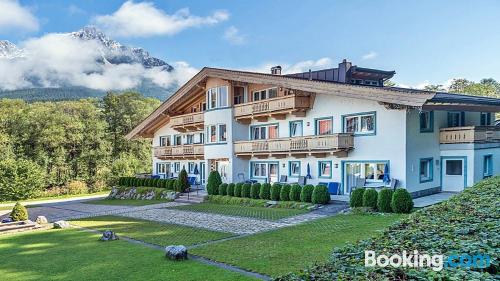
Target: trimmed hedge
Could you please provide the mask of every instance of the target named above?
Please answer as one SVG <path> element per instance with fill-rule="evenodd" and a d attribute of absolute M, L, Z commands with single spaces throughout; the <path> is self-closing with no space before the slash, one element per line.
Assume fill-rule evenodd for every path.
<path fill-rule="evenodd" d="M 363 205 L 363 195 L 365 191 L 365 189 L 363 188 L 356 188 L 351 192 L 350 201 L 350 206 L 351 208 L 362 207 Z"/>
<path fill-rule="evenodd" d="M 362 199 L 363 207 L 367 207 L 372 208 L 375 210 L 377 209 L 377 203 L 378 193 L 375 189 L 371 188 L 367 188 L 369 189 L 366 189 L 363 195 L 363 201 Z"/>
<path fill-rule="evenodd" d="M 227 183 L 223 183 L 219 186 L 218 193 L 218 194 L 223 196 L 227 195 L 227 189 L 228 185 Z"/>
<path fill-rule="evenodd" d="M 238 205 L 254 207 L 268 207 L 267 201 L 269 200 L 259 199 L 245 198 L 225 196 L 215 195 L 209 195 L 208 198 L 208 202 L 217 204 L 232 205 Z M 299 209 L 306 209 L 313 205 L 310 203 L 301 203 L 290 201 L 278 201 L 276 205 L 273 205 L 273 208 Z"/>
<path fill-rule="evenodd" d="M 393 194 L 391 202 L 391 206 L 392 210 L 396 213 L 410 213 L 414 205 L 413 200 L 410 194 L 406 189 L 402 188 L 398 188 Z"/>
<path fill-rule="evenodd" d="M 217 195 L 218 193 L 218 188 L 222 183 L 222 181 L 220 175 L 218 171 L 211 171 L 209 175 L 206 188 L 207 190 L 208 195 Z"/>
<path fill-rule="evenodd" d="M 265 183 L 261 185 L 259 196 L 262 200 L 263 199 L 269 200 L 270 198 L 270 193 L 271 185 L 269 183 Z"/>
<path fill-rule="evenodd" d="M 235 186 L 234 192 L 234 196 L 237 197 L 242 197 L 243 184 L 245 183 L 237 183 Z"/>
<path fill-rule="evenodd" d="M 300 196 L 300 201 L 305 202 L 311 202 L 312 200 L 312 195 L 314 188 L 314 186 L 309 184 L 303 187 Z"/>
<path fill-rule="evenodd" d="M 311 198 L 312 203 L 317 204 L 327 204 L 330 200 L 330 195 L 326 186 L 322 185 L 317 185 L 314 189 L 312 195 L 312 200 Z"/>
<path fill-rule="evenodd" d="M 259 199 L 259 193 L 261 188 L 261 184 L 259 183 L 253 183 L 251 187 L 250 196 L 251 198 L 255 199 Z"/>
<path fill-rule="evenodd" d="M 276 201 L 280 200 L 280 194 L 282 186 L 280 183 L 274 183 L 271 187 L 270 195 L 270 199 L 274 201 Z"/>
<path fill-rule="evenodd" d="M 26 208 L 18 202 L 17 202 L 13 208 L 10 214 L 11 219 L 14 221 L 23 221 L 28 220 L 28 212 Z"/>
<path fill-rule="evenodd" d="M 253 186 L 249 183 L 247 183 L 243 184 L 241 195 L 242 194 L 241 198 L 242 197 L 247 198 L 250 198 L 251 192 L 251 186 Z"/>
<path fill-rule="evenodd" d="M 301 186 L 297 184 L 293 184 L 291 187 L 289 198 L 292 201 L 301 201 L 300 198 L 302 188 Z"/>
<path fill-rule="evenodd" d="M 388 213 L 392 212 L 391 202 L 392 198 L 393 192 L 391 189 L 387 188 L 383 188 L 378 194 L 377 203 L 377 208 L 379 211 Z"/>
<path fill-rule="evenodd" d="M 280 194 L 280 200 L 283 201 L 289 201 L 290 199 L 290 193 L 291 185 L 289 184 L 285 184 L 281 187 Z"/>
<path fill-rule="evenodd" d="M 228 183 L 227 191 L 227 195 L 230 196 L 234 196 L 235 185 L 234 183 L 230 183 L 229 185 Z"/>

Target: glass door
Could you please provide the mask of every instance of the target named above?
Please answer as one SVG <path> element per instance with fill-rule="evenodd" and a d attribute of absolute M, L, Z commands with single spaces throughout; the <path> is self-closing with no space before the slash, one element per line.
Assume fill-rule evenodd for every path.
<path fill-rule="evenodd" d="M 270 163 L 268 168 L 269 170 L 269 174 L 268 172 L 269 178 L 269 182 L 272 183 L 277 182 L 278 180 L 278 163 Z"/>

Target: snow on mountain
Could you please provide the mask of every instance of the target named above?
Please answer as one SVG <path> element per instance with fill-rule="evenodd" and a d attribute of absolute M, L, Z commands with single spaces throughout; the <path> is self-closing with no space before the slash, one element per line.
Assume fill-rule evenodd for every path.
<path fill-rule="evenodd" d="M 14 44 L 7 40 L 0 40 L 0 58 L 12 59 L 25 56 L 24 55 L 24 50 L 20 49 Z"/>

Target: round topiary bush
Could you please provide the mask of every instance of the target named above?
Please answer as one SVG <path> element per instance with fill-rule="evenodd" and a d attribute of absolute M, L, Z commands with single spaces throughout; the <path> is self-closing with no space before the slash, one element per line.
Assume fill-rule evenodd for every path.
<path fill-rule="evenodd" d="M 392 212 L 391 203 L 393 192 L 391 189 L 387 188 L 383 188 L 378 194 L 377 205 L 377 207 L 379 211 L 388 213 Z"/>
<path fill-rule="evenodd" d="M 285 184 L 281 187 L 280 194 L 280 200 L 283 201 L 290 201 L 290 193 L 291 185 L 287 184 Z"/>
<path fill-rule="evenodd" d="M 235 183 L 234 185 L 234 183 L 230 183 L 229 185 L 228 183 L 227 191 L 227 195 L 230 196 L 234 196 Z"/>
<path fill-rule="evenodd" d="M 317 185 L 314 189 L 312 195 L 312 203 L 317 204 L 327 204 L 330 200 L 330 195 L 326 186 L 322 185 Z"/>
<path fill-rule="evenodd" d="M 243 183 L 240 182 L 235 185 L 234 192 L 234 196 L 237 197 L 242 197 Z"/>
<path fill-rule="evenodd" d="M 311 202 L 312 198 L 312 194 L 314 189 L 314 186 L 309 184 L 303 187 L 300 196 L 300 201 L 305 202 Z"/>
<path fill-rule="evenodd" d="M 269 200 L 270 198 L 270 193 L 271 185 L 269 183 L 266 183 L 262 184 L 260 189 L 259 196 L 262 199 Z"/>
<path fill-rule="evenodd" d="M 363 195 L 363 207 L 368 207 L 372 208 L 376 210 L 377 208 L 377 203 L 378 193 L 375 189 L 371 188 L 367 189 L 366 189 Z"/>
<path fill-rule="evenodd" d="M 17 202 L 13 208 L 10 215 L 13 221 L 23 221 L 28 220 L 28 212 L 26 208 L 18 202 Z"/>
<path fill-rule="evenodd" d="M 211 171 L 209 175 L 207 185 L 206 187 L 208 195 L 218 195 L 218 188 L 222 183 L 222 181 L 220 175 L 218 171 Z"/>
<path fill-rule="evenodd" d="M 261 186 L 261 184 L 259 183 L 254 183 L 253 185 L 252 183 L 251 190 L 251 198 L 255 199 L 259 199 L 259 194 Z"/>
<path fill-rule="evenodd" d="M 365 189 L 363 188 L 357 188 L 352 191 L 350 198 L 350 206 L 351 208 L 362 207 L 363 205 L 363 196 Z"/>
<path fill-rule="evenodd" d="M 300 197 L 301 191 L 302 190 L 301 186 L 297 184 L 293 184 L 291 187 L 289 198 L 292 201 L 300 201 Z"/>
<path fill-rule="evenodd" d="M 280 183 L 274 183 L 271 187 L 270 196 L 271 200 L 277 201 L 280 200 L 280 194 L 282 186 Z"/>
<path fill-rule="evenodd" d="M 227 195 L 227 189 L 228 185 L 227 183 L 223 183 L 219 186 L 218 193 L 218 194 L 223 196 Z"/>
<path fill-rule="evenodd" d="M 251 188 L 252 184 L 248 183 L 244 183 L 242 188 L 241 197 L 248 198 L 250 198 L 251 192 Z"/>
<path fill-rule="evenodd" d="M 414 205 L 413 200 L 410 194 L 406 189 L 402 188 L 398 188 L 393 194 L 392 196 L 391 205 L 392 210 L 396 213 L 410 213 Z"/>

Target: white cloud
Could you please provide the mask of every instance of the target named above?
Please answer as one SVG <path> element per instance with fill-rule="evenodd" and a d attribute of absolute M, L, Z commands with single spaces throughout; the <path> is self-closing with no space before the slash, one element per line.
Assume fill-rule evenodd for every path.
<path fill-rule="evenodd" d="M 379 55 L 376 52 L 372 51 L 370 51 L 370 52 L 362 56 L 362 60 L 370 60 L 375 58 Z"/>
<path fill-rule="evenodd" d="M 67 10 L 70 15 L 81 15 L 86 14 L 86 11 L 75 5 L 71 4 L 72 5 L 68 6 Z"/>
<path fill-rule="evenodd" d="M 197 27 L 205 25 L 213 25 L 226 20 L 229 18 L 229 13 L 225 11 L 216 11 L 210 15 L 205 17 L 196 16 L 191 14 L 188 8 L 181 9 L 175 13 L 170 15 L 159 9 L 151 2 L 145 2 L 135 3 L 132 1 L 127 1 L 116 11 L 110 15 L 102 15 L 98 16 L 93 19 L 94 23 L 99 26 L 111 35 L 123 37 L 144 37 L 164 35 L 172 35 L 191 27 Z"/>
<path fill-rule="evenodd" d="M 232 26 L 231 26 L 227 28 L 224 33 L 223 38 L 229 42 L 234 45 L 241 45 L 245 43 L 246 41 L 246 36 L 240 33 L 240 32 L 236 27 Z"/>
<path fill-rule="evenodd" d="M 0 0 L 0 32 L 9 31 L 36 31 L 39 29 L 39 25 L 38 21 L 28 8 L 24 7 L 19 3 L 15 0 Z"/>
<path fill-rule="evenodd" d="M 304 72 L 308 71 L 309 69 L 314 70 L 324 69 L 333 67 L 333 60 L 328 57 L 324 57 L 317 60 L 312 60 L 300 61 L 292 64 L 288 63 L 270 62 L 259 65 L 261 66 L 244 68 L 245 70 L 264 73 L 270 73 L 270 68 L 279 64 L 282 68 L 282 73 L 285 74 Z"/>

